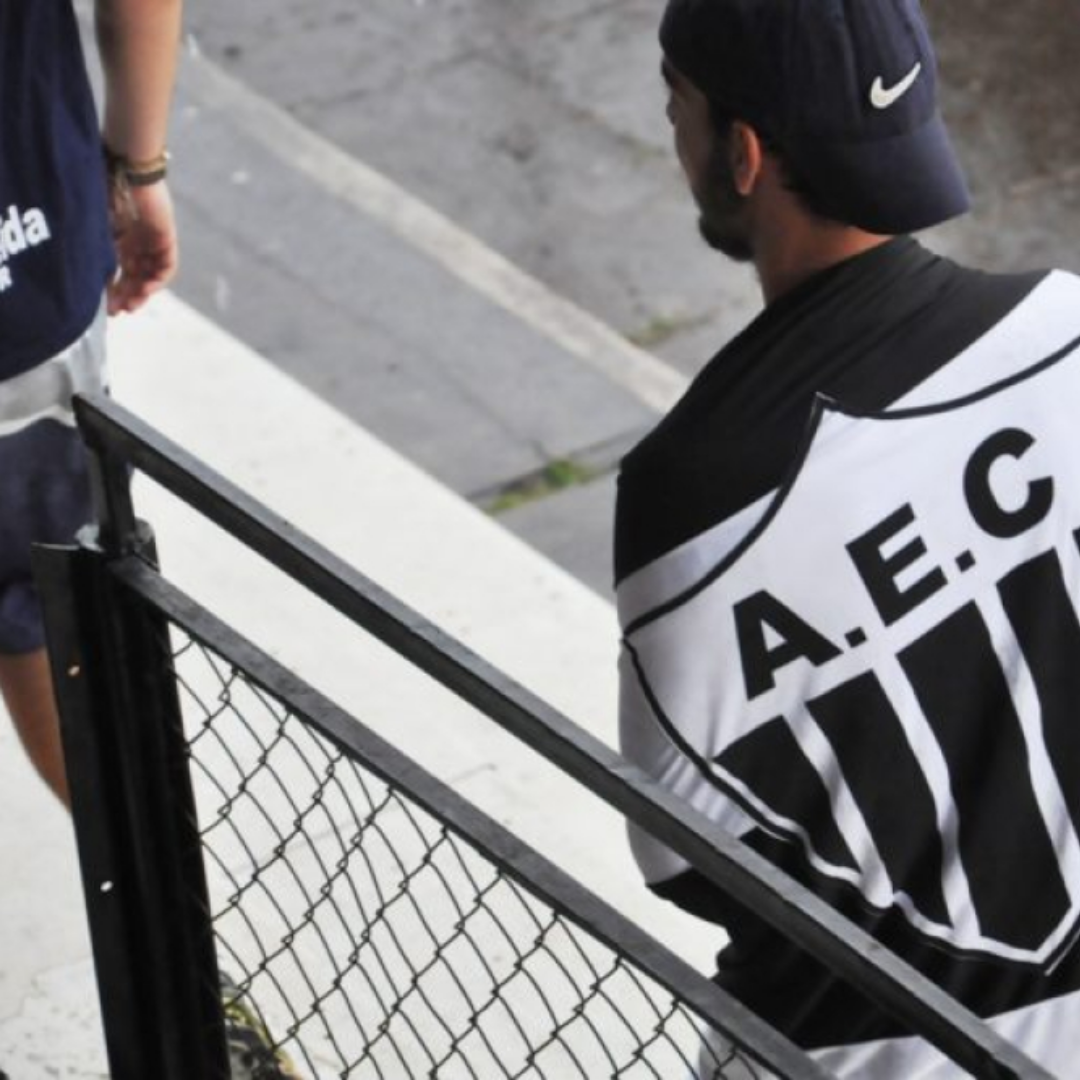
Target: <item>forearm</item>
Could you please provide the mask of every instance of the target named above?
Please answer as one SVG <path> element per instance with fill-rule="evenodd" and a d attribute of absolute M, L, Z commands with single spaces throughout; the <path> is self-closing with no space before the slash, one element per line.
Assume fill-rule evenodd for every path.
<path fill-rule="evenodd" d="M 181 28 L 182 0 L 97 0 L 95 9 L 98 46 L 105 79 L 103 133 L 106 144 L 116 153 L 134 162 L 148 161 L 161 153 L 166 145 L 170 104 L 174 85 Z"/>

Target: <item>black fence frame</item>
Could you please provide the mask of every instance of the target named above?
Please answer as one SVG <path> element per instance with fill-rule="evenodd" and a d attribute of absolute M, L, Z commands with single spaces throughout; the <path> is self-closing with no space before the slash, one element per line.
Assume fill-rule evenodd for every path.
<path fill-rule="evenodd" d="M 356 750 L 358 725 L 175 590 L 153 570 L 152 542 L 135 517 L 128 480 L 132 469 L 142 472 L 532 748 L 678 854 L 910 1030 L 932 1043 L 970 1074 L 983 1080 L 1053 1080 L 1046 1072 L 944 992 L 798 883 L 669 793 L 605 745 L 109 398 L 76 398 L 76 417 L 90 451 L 99 525 L 78 549 L 37 549 L 35 567 L 46 611 L 50 650 L 71 773 L 72 798 L 113 1079 L 228 1080 L 204 875 L 175 683 L 159 660 L 168 618 L 234 654 L 257 680 L 296 705 L 336 744 Z M 686 1005 L 721 1031 L 734 1031 L 763 1063 L 794 1077 L 823 1077 L 820 1069 L 733 1001 L 537 857 L 529 857 L 550 903 L 576 922 L 601 920 L 605 940 L 625 940 L 664 986 L 676 984 Z M 438 790 L 439 817 L 454 806 L 454 828 L 516 876 L 521 868 L 506 860 L 499 828 L 428 777 Z M 406 765 L 412 782 L 417 770 L 378 740 L 363 747 L 381 769 Z M 195 882 L 197 903 L 180 903 L 179 879 Z"/>

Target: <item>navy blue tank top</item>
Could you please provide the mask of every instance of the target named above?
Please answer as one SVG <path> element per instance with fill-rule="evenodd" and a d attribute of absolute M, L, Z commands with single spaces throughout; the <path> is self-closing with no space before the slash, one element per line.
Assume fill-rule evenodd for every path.
<path fill-rule="evenodd" d="M 0 381 L 34 367 L 78 338 L 92 321 L 115 263 L 106 210 L 106 186 L 98 125 L 71 0 L 0 0 Z"/>

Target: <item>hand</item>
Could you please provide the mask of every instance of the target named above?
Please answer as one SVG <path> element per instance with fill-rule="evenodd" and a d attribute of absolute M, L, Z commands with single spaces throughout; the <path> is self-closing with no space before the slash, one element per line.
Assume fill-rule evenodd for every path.
<path fill-rule="evenodd" d="M 174 277 L 178 264 L 178 250 L 173 205 L 166 182 L 162 181 L 146 186 L 132 186 L 115 177 L 110 184 L 110 216 L 119 269 L 106 290 L 109 315 L 135 311 Z"/>

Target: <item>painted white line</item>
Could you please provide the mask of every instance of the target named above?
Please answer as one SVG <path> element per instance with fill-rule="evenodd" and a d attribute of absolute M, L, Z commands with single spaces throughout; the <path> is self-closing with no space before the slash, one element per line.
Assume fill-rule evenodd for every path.
<path fill-rule="evenodd" d="M 186 60 L 196 77 L 193 92 L 206 94 L 249 134 L 289 166 L 300 171 L 324 189 L 363 212 L 462 281 L 658 412 L 666 412 L 685 392 L 689 379 L 667 364 L 627 341 L 607 324 L 556 293 L 391 180 L 313 132 L 268 99 L 256 93 L 193 50 Z"/>

